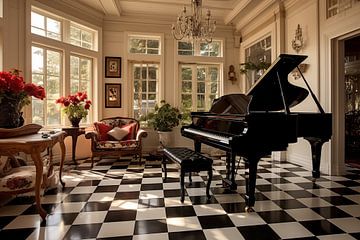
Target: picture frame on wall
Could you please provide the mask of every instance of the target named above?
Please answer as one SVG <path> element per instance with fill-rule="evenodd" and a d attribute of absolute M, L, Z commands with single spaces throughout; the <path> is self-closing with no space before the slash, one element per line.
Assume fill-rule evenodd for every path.
<path fill-rule="evenodd" d="M 105 77 L 108 78 L 121 78 L 121 57 L 105 57 Z"/>
<path fill-rule="evenodd" d="M 108 83 L 106 84 L 105 85 L 105 107 L 108 108 L 121 108 L 121 84 L 118 84 Z"/>

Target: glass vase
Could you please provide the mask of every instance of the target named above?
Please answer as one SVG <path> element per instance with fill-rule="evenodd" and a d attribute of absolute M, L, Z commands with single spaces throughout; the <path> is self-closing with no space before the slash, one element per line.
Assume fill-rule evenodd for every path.
<path fill-rule="evenodd" d="M 72 127 L 79 127 L 79 124 L 82 118 L 75 117 L 69 116 L 68 117 L 68 118 L 70 122 Z"/>

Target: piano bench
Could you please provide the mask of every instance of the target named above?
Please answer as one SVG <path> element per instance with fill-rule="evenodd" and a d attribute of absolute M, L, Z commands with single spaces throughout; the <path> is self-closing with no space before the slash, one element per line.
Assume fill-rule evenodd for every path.
<path fill-rule="evenodd" d="M 184 181 L 185 173 L 189 173 L 190 185 L 191 183 L 191 172 L 195 172 L 206 171 L 208 172 L 208 179 L 206 189 L 206 194 L 208 199 L 212 198 L 211 197 L 209 192 L 212 178 L 212 166 L 213 160 L 198 153 L 190 149 L 181 147 L 176 147 L 172 148 L 165 148 L 163 153 L 163 167 L 165 176 L 164 177 L 164 183 L 167 178 L 166 159 L 172 160 L 180 165 L 180 176 L 181 202 L 184 202 L 185 193 L 184 186 Z"/>

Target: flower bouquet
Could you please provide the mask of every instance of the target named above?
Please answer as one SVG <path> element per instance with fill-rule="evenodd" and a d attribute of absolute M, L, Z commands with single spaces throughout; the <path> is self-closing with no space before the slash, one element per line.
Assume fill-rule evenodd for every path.
<path fill-rule="evenodd" d="M 21 111 L 24 106 L 30 104 L 30 97 L 34 97 L 43 100 L 46 94 L 44 88 L 35 84 L 31 83 L 25 83 L 23 77 L 19 76 L 20 71 L 15 69 L 15 70 L 7 72 L 0 72 L 0 128 L 14 128 L 22 126 L 24 122 Z"/>
<path fill-rule="evenodd" d="M 79 122 L 80 124 L 81 119 L 87 116 L 91 105 L 91 101 L 87 99 L 87 93 L 85 92 L 77 92 L 77 93 L 73 95 L 69 95 L 68 97 L 60 97 L 60 98 L 56 100 L 56 103 L 61 105 L 63 107 L 63 111 L 67 116 L 73 127 L 79 127 Z"/>

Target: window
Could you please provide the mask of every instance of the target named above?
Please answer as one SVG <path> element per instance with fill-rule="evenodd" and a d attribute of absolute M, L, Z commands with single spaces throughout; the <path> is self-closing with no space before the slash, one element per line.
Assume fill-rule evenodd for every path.
<path fill-rule="evenodd" d="M 359 0 L 328 0 L 326 1 L 327 7 L 327 18 L 328 18 L 332 17 L 353 7 L 353 5 L 354 5 L 360 2 Z"/>
<path fill-rule="evenodd" d="M 62 37 L 61 32 L 61 22 L 52 18 L 40 14 L 35 12 L 31 12 L 31 33 L 33 33 L 39 35 L 57 40 L 61 40 Z"/>
<path fill-rule="evenodd" d="M 88 58 L 75 56 L 70 56 L 70 79 L 71 91 L 70 89 L 71 94 L 73 94 L 79 91 L 86 92 L 90 94 L 91 90 L 92 68 L 92 60 Z"/>
<path fill-rule="evenodd" d="M 265 69 L 271 65 L 271 36 L 268 36 L 254 43 L 250 46 L 247 48 L 245 48 L 245 61 L 249 66 L 251 65 L 253 69 L 242 69 L 247 75 L 248 83 L 248 87 L 250 87 L 260 78 L 263 73 Z M 248 71 L 248 70 L 252 70 L 253 71 Z M 246 68 L 246 65 L 242 65 L 245 66 Z"/>
<path fill-rule="evenodd" d="M 95 40 L 97 36 L 97 31 L 93 29 L 87 27 L 75 22 L 60 17 L 44 11 L 33 7 L 31 13 L 31 33 L 45 37 L 65 42 L 73 45 L 92 50 L 97 50 L 96 42 Z"/>
<path fill-rule="evenodd" d="M 32 82 L 39 85 L 44 87 L 46 91 L 46 97 L 43 101 L 35 98 L 32 99 L 32 122 L 42 125 L 56 125 L 60 123 L 60 115 L 59 106 L 56 106 L 55 101 L 57 99 L 61 96 L 61 78 L 62 80 L 61 71 L 62 56 L 61 52 L 43 47 L 32 46 Z"/>
<path fill-rule="evenodd" d="M 67 118 L 60 110 L 60 105 L 55 102 L 59 97 L 77 93 L 79 91 L 87 93 L 89 99 L 94 101 L 93 94 L 94 75 L 96 68 L 94 61 L 98 56 L 97 51 L 88 51 L 88 49 L 95 50 L 97 41 L 97 31 L 93 29 L 75 22 L 34 7 L 32 7 L 31 16 L 31 38 L 32 42 L 31 53 L 31 62 L 32 82 L 44 87 L 46 92 L 46 97 L 44 100 L 32 99 L 32 122 L 48 127 L 59 127 L 59 125 L 66 125 Z M 94 105 L 86 119 L 83 119 L 82 123 L 90 123 L 92 116 Z M 52 41 L 46 38 L 55 39 L 59 41 Z M 42 37 L 35 36 L 40 34 Z"/>
<path fill-rule="evenodd" d="M 156 37 L 136 36 L 130 36 L 129 39 L 129 51 L 130 53 L 139 54 L 146 54 L 159 55 L 160 53 L 160 39 Z"/>
<path fill-rule="evenodd" d="M 221 53 L 222 45 L 222 41 L 218 41 L 214 40 L 210 43 L 204 43 L 202 42 L 193 44 L 193 43 L 178 41 L 178 55 L 186 55 L 197 56 L 218 57 L 222 57 L 222 51 Z"/>
<path fill-rule="evenodd" d="M 133 82 L 134 90 L 134 117 L 139 120 L 142 116 L 146 116 L 150 112 L 154 111 L 155 103 L 159 102 L 158 95 L 159 73 L 159 64 L 138 63 L 134 63 L 133 66 L 133 72 L 134 84 Z"/>
<path fill-rule="evenodd" d="M 93 49 L 93 43 L 94 39 L 93 34 L 91 31 L 86 30 L 82 27 L 78 25 L 76 25 L 72 23 L 70 27 L 70 43 L 76 46 L 79 46 L 88 49 Z"/>
<path fill-rule="evenodd" d="M 210 108 L 214 99 L 219 97 L 220 75 L 220 65 L 216 64 L 181 64 L 180 67 L 181 91 L 181 105 L 183 109 L 188 112 L 193 111 L 208 111 Z"/>

